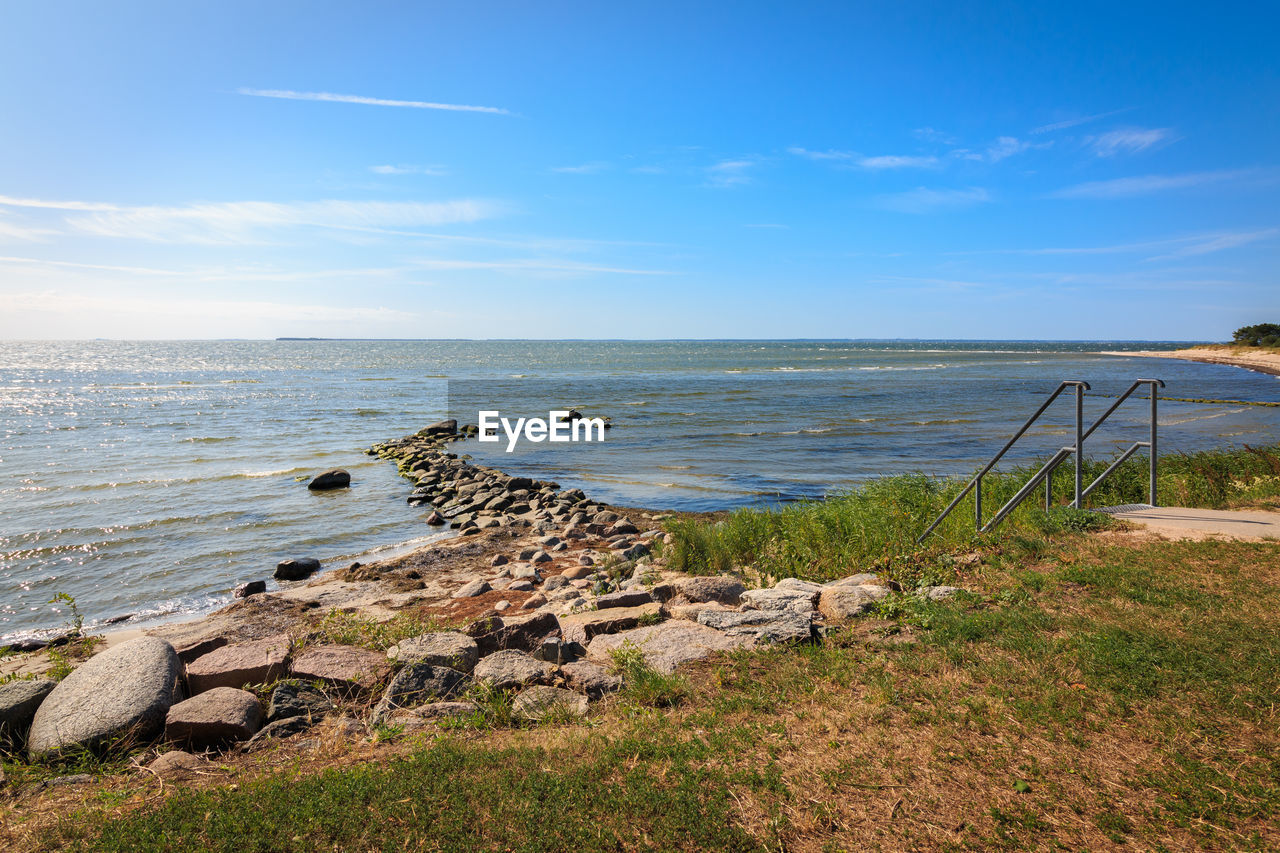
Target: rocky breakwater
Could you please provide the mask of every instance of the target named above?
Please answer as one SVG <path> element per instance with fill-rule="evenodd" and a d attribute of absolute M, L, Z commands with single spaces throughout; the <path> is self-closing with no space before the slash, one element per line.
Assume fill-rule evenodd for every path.
<path fill-rule="evenodd" d="M 588 512 L 599 508 L 579 489 L 561 490 L 558 484 L 509 475 L 497 469 L 472 464 L 447 449 L 451 443 L 464 439 L 476 431 L 474 426 L 466 426 L 460 431 L 456 420 L 446 420 L 427 427 L 412 435 L 375 445 L 367 453 L 394 461 L 400 472 L 416 487 L 407 499 L 411 505 L 435 507 L 427 520 L 432 525 L 447 525 L 465 535 L 496 527 L 528 527 L 540 520 L 574 510 Z"/>

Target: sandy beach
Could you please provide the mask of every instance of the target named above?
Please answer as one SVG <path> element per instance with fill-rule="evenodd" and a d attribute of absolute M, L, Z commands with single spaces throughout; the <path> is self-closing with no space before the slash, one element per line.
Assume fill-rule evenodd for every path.
<path fill-rule="evenodd" d="M 1114 351 L 1103 351 L 1101 355 L 1161 358 L 1169 358 L 1239 367 L 1274 376 L 1280 376 L 1280 353 L 1272 351 L 1262 350 L 1252 352 L 1239 348 L 1224 346 L 1202 346 L 1177 350 L 1124 352 Z"/>

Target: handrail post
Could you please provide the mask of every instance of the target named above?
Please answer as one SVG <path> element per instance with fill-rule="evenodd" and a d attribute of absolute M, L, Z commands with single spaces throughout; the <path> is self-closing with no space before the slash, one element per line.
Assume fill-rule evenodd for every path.
<path fill-rule="evenodd" d="M 1158 475 L 1157 452 L 1157 380 L 1151 380 L 1150 385 L 1150 413 L 1149 456 L 1149 504 L 1153 507 L 1157 507 L 1157 479 Z"/>
<path fill-rule="evenodd" d="M 1073 505 L 1077 510 L 1081 509 L 1081 494 L 1083 486 L 1083 472 L 1082 468 L 1083 460 L 1083 389 L 1082 385 L 1076 385 L 1075 412 L 1074 489 L 1074 500 Z"/>
<path fill-rule="evenodd" d="M 1053 473 L 1052 469 L 1047 475 L 1045 479 L 1045 511 L 1048 512 L 1051 510 L 1052 496 L 1052 483 Z"/>
<path fill-rule="evenodd" d="M 982 527 L 982 473 L 975 478 L 975 530 L 980 531 Z"/>

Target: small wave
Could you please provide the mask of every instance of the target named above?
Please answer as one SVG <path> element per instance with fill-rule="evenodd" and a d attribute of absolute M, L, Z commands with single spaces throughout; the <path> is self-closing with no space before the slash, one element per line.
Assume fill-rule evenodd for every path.
<path fill-rule="evenodd" d="M 217 443 L 236 440 L 236 436 L 199 436 L 195 437 L 190 437 L 182 439 L 183 442 L 190 443 Z"/>
<path fill-rule="evenodd" d="M 670 470 L 674 471 L 683 470 L 692 470 L 693 466 L 683 465 L 658 465 L 657 468 L 661 470 Z"/>
<path fill-rule="evenodd" d="M 355 411 L 356 416 L 366 417 L 373 416 L 380 416 L 388 413 L 382 410 L 360 408 Z"/>
<path fill-rule="evenodd" d="M 220 384 L 261 384 L 261 380 L 255 379 L 229 379 L 225 380 L 220 380 Z"/>
<path fill-rule="evenodd" d="M 357 381 L 368 382 L 384 382 L 395 381 L 395 379 L 390 377 L 362 377 Z M 431 379 L 436 377 L 427 377 Z"/>

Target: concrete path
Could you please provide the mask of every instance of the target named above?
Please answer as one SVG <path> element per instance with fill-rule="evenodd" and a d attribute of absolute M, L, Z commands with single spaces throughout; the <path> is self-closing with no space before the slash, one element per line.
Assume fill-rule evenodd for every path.
<path fill-rule="evenodd" d="M 1262 511 L 1237 511 L 1167 507 L 1139 508 L 1111 513 L 1114 517 L 1129 520 L 1169 539 L 1204 539 L 1213 536 L 1244 541 L 1280 540 L 1280 512 Z"/>

